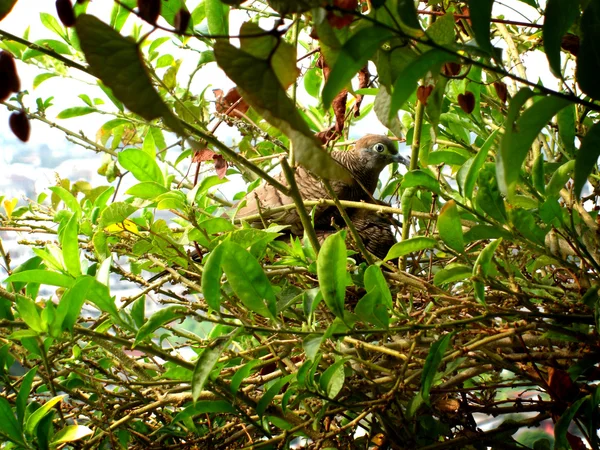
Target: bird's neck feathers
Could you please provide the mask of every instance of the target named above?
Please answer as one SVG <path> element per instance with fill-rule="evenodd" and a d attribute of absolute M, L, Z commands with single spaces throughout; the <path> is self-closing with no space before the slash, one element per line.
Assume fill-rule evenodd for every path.
<path fill-rule="evenodd" d="M 341 150 L 333 150 L 330 155 L 351 173 L 354 178 L 358 181 L 372 194 L 375 190 L 379 176 L 379 175 L 383 167 L 374 167 L 375 160 L 369 158 L 365 158 L 362 152 L 354 150 L 345 151 Z"/>

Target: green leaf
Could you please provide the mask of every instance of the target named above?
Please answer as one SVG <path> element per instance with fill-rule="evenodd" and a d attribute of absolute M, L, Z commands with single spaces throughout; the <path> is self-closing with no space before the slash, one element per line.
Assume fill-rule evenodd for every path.
<path fill-rule="evenodd" d="M 432 344 L 424 365 L 421 377 L 421 388 L 420 392 L 422 397 L 426 404 L 429 404 L 430 390 L 433 384 L 436 373 L 448 346 L 454 333 L 448 333 L 436 342 Z"/>
<path fill-rule="evenodd" d="M 192 397 L 194 402 L 198 401 L 211 372 L 218 361 L 224 349 L 228 346 L 231 341 L 241 330 L 239 327 L 235 332 L 230 335 L 222 336 L 213 339 L 208 347 L 204 349 L 197 361 L 193 372 L 192 381 Z"/>
<path fill-rule="evenodd" d="M 57 118 L 61 119 L 65 119 L 82 116 L 99 111 L 97 109 L 92 107 L 83 106 L 81 107 L 73 107 L 65 109 L 58 114 Z"/>
<path fill-rule="evenodd" d="M 458 209 L 454 200 L 449 200 L 442 208 L 438 217 L 437 226 L 440 237 L 445 244 L 450 248 L 460 253 L 464 253 L 464 241 L 463 237 L 462 226 Z"/>
<path fill-rule="evenodd" d="M 545 97 L 536 102 L 522 114 L 518 115 L 522 98 L 531 96 L 525 90 L 521 90 L 510 104 L 509 115 L 505 123 L 505 133 L 501 142 L 501 147 L 496 167 L 498 183 L 502 192 L 508 195 L 511 200 L 520 174 L 522 165 L 532 144 L 541 131 L 557 112 L 571 103 L 567 99 L 551 96 Z M 516 101 L 518 101 L 514 109 L 512 105 Z"/>
<path fill-rule="evenodd" d="M 17 1 L 18 0 L 0 0 L 0 21 L 3 19 L 10 13 L 12 9 L 15 5 Z"/>
<path fill-rule="evenodd" d="M 13 274 L 4 281 L 7 282 L 19 282 L 36 283 L 55 286 L 63 287 L 67 288 L 72 286 L 76 282 L 73 278 L 59 273 L 47 270 L 31 270 Z"/>
<path fill-rule="evenodd" d="M 397 11 L 400 18 L 403 24 L 413 29 L 420 30 L 421 26 L 418 18 L 414 0 L 397 0 Z"/>
<path fill-rule="evenodd" d="M 228 19 L 229 11 L 229 7 L 225 5 L 219 0 L 204 0 L 205 10 L 209 33 L 212 35 L 229 36 L 229 23 Z"/>
<path fill-rule="evenodd" d="M 441 50 L 434 49 L 426 52 L 421 55 L 416 59 L 409 63 L 406 67 L 399 75 L 393 86 L 392 97 L 390 111 L 390 119 L 395 116 L 409 98 L 416 90 L 418 81 L 437 65 L 440 65 L 446 62 L 453 61 L 457 58 Z"/>
<path fill-rule="evenodd" d="M 405 174 L 405 175 L 402 181 L 402 188 L 404 189 L 417 186 L 424 187 L 429 190 L 436 193 L 441 194 L 439 183 L 436 179 L 431 176 L 426 172 L 419 170 L 414 170 Z"/>
<path fill-rule="evenodd" d="M 502 237 L 489 244 L 482 250 L 477 259 L 473 267 L 473 276 L 479 275 L 484 277 L 488 276 L 492 269 L 492 259 L 495 252 L 497 248 L 502 241 Z"/>
<path fill-rule="evenodd" d="M 68 39 L 66 34 L 65 29 L 58 21 L 55 17 L 48 13 L 42 12 L 40 15 L 40 19 L 43 25 L 49 30 L 55 33 L 68 42 Z"/>
<path fill-rule="evenodd" d="M 30 394 L 33 381 L 37 371 L 37 367 L 32 367 L 23 378 L 20 386 L 16 401 L 17 414 L 17 418 L 19 423 L 23 423 L 25 415 L 27 404 L 27 400 Z"/>
<path fill-rule="evenodd" d="M 155 159 L 142 150 L 136 149 L 127 149 L 122 151 L 118 155 L 118 161 L 121 166 L 132 173 L 136 179 L 142 182 L 155 182 L 164 187 L 164 177 L 162 172 Z"/>
<path fill-rule="evenodd" d="M 466 160 L 465 156 L 461 154 L 454 151 L 443 150 L 440 150 L 429 153 L 427 157 L 427 161 L 428 165 L 437 165 L 441 164 L 456 165 L 462 165 Z"/>
<path fill-rule="evenodd" d="M 457 176 L 457 180 L 462 194 L 465 198 L 472 199 L 474 187 L 480 171 L 486 160 L 490 149 L 498 133 L 498 130 L 494 130 L 488 137 L 480 149 L 476 156 L 466 161 L 459 171 Z"/>
<path fill-rule="evenodd" d="M 416 252 L 427 249 L 431 249 L 436 248 L 437 242 L 434 238 L 422 237 L 417 237 L 399 242 L 393 245 L 384 259 L 384 261 L 397 258 L 411 253 Z"/>
<path fill-rule="evenodd" d="M 577 161 L 570 160 L 556 169 L 550 180 L 548 184 L 545 188 L 546 196 L 548 198 L 557 198 L 558 200 L 560 190 L 565 187 L 565 185 L 569 180 L 574 169 Z"/>
<path fill-rule="evenodd" d="M 95 17 L 87 14 L 82 14 L 77 18 L 76 27 L 77 33 L 91 73 L 102 81 L 125 106 L 148 121 L 161 117 L 170 128 L 179 134 L 183 134 L 183 130 L 178 120 L 172 113 L 155 90 L 149 77 L 137 44 L 132 40 L 123 37 L 111 27 L 105 24 Z"/>
<path fill-rule="evenodd" d="M 579 399 L 567 408 L 556 423 L 554 431 L 555 441 L 554 450 L 571 450 L 571 446 L 568 441 L 567 436 L 568 428 L 582 404 L 590 399 L 591 395 L 589 395 Z"/>
<path fill-rule="evenodd" d="M 274 72 L 283 88 L 285 89 L 295 82 L 299 74 L 296 61 L 297 59 L 297 52 L 295 47 L 284 40 L 281 40 L 272 35 L 264 34 L 267 32 L 252 22 L 247 22 L 242 25 L 240 32 L 242 36 L 249 36 L 240 38 L 240 42 L 241 50 L 253 56 L 262 60 L 269 61 Z"/>
<path fill-rule="evenodd" d="M 9 403 L 5 398 L 0 396 L 0 435 L 4 435 L 13 442 L 18 444 L 27 449 L 28 447 L 24 440 L 21 427 L 17 421 Z"/>
<path fill-rule="evenodd" d="M 49 187 L 50 192 L 51 191 L 59 197 L 71 211 L 77 215 L 77 217 L 81 217 L 82 212 L 81 207 L 75 196 L 67 190 L 62 187 L 58 186 Z"/>
<path fill-rule="evenodd" d="M 278 380 L 271 386 L 267 390 L 262 396 L 259 400 L 256 407 L 256 412 L 259 416 L 263 416 L 267 408 L 274 398 L 281 390 L 296 374 L 292 373 Z"/>
<path fill-rule="evenodd" d="M 31 414 L 28 418 L 25 425 L 25 432 L 30 435 L 33 435 L 37 426 L 42 419 L 52 410 L 57 403 L 61 402 L 67 395 L 61 395 L 53 398 L 49 400 L 43 405 Z"/>
<path fill-rule="evenodd" d="M 580 46 L 577 57 L 576 77 L 578 84 L 582 91 L 591 97 L 596 100 L 600 99 L 600 85 L 597 81 L 597 76 L 600 71 L 600 27 L 597 26 L 600 21 L 600 2 L 592 1 L 588 3 L 583 13 L 580 24 L 582 33 Z"/>
<path fill-rule="evenodd" d="M 169 191 L 164 186 L 153 181 L 147 182 L 142 182 L 135 185 L 130 188 L 126 191 L 126 194 L 136 197 L 149 200 L 154 199 L 159 196 Z"/>
<path fill-rule="evenodd" d="M 326 238 L 318 255 L 317 262 L 317 272 L 320 288 L 325 302 L 332 313 L 343 319 L 344 315 L 344 307 L 346 291 L 346 248 L 342 232 L 338 232 Z"/>
<path fill-rule="evenodd" d="M 490 40 L 490 30 L 492 11 L 494 0 L 469 0 L 469 13 L 472 25 L 473 32 L 477 43 L 481 50 L 491 54 L 493 49 Z"/>
<path fill-rule="evenodd" d="M 67 225 L 62 228 L 59 233 L 59 240 L 62 247 L 63 261 L 64 259 L 65 266 L 70 275 L 76 277 L 81 275 L 81 268 L 78 237 L 79 231 L 79 225 L 77 215 L 73 214 L 67 223 Z"/>
<path fill-rule="evenodd" d="M 546 6 L 544 17 L 544 22 L 542 32 L 544 50 L 546 54 L 551 71 L 557 78 L 562 78 L 561 55 L 561 42 L 563 37 L 579 15 L 579 8 L 573 6 L 571 0 L 548 0 Z"/>
<path fill-rule="evenodd" d="M 37 333 L 43 333 L 47 331 L 47 324 L 42 319 L 39 311 L 34 301 L 26 297 L 17 294 L 16 305 L 20 317 L 28 326 L 31 329 Z"/>
<path fill-rule="evenodd" d="M 326 394 L 329 399 L 334 399 L 343 387 L 345 379 L 344 364 L 349 360 L 345 358 L 337 361 L 326 369 L 321 376 L 319 380 L 319 384 L 321 388 Z"/>
<path fill-rule="evenodd" d="M 214 401 L 201 401 L 188 406 L 174 417 L 172 423 L 176 423 L 202 414 L 212 413 L 223 414 L 235 414 L 239 412 L 236 409 L 229 401 L 223 400 L 218 400 Z"/>
<path fill-rule="evenodd" d="M 318 353 L 321 345 L 325 337 L 321 334 L 310 334 L 307 336 L 305 336 L 302 342 L 302 347 L 305 353 L 307 358 L 311 360 L 314 360 Z"/>
<path fill-rule="evenodd" d="M 576 150 L 575 146 L 576 128 L 575 105 L 573 104 L 561 110 L 557 115 L 557 122 L 560 141 L 570 157 L 574 157 Z"/>
<path fill-rule="evenodd" d="M 379 328 L 388 328 L 390 319 L 386 306 L 383 304 L 382 299 L 383 295 L 379 286 L 376 286 L 368 291 L 358 302 L 355 307 L 354 312 L 360 319 L 361 321 L 370 323 Z M 377 266 L 369 266 L 373 268 Z"/>
<path fill-rule="evenodd" d="M 494 164 L 488 164 L 481 169 L 478 174 L 478 183 L 479 187 L 475 201 L 478 208 L 485 212 L 491 217 L 501 223 L 506 223 L 507 217 L 504 201 L 499 189 L 498 183 L 496 179 L 496 172 Z"/>
<path fill-rule="evenodd" d="M 138 209 L 132 205 L 128 203 L 120 202 L 115 202 L 105 208 L 100 217 L 99 224 L 99 228 L 105 228 L 111 225 L 121 223 Z"/>
<path fill-rule="evenodd" d="M 206 258 L 201 280 L 202 292 L 206 301 L 211 308 L 216 311 L 220 311 L 221 299 L 221 280 L 223 273 L 221 266 L 224 249 L 222 245 L 218 245 Z"/>
<path fill-rule="evenodd" d="M 67 55 L 71 55 L 71 48 L 63 42 L 57 40 L 51 39 L 43 39 L 33 42 L 39 47 L 53 50 L 55 53 Z M 39 57 L 45 58 L 46 54 L 36 49 L 32 48 L 28 48 L 21 57 L 21 61 L 26 61 L 32 58 Z"/>
<path fill-rule="evenodd" d="M 544 195 L 546 191 L 545 183 L 544 162 L 544 156 L 542 152 L 540 153 L 533 162 L 531 178 L 534 187 L 540 194 Z"/>
<path fill-rule="evenodd" d="M 348 85 L 352 79 L 365 65 L 369 59 L 372 59 L 373 55 L 384 41 L 388 40 L 393 35 L 390 31 L 386 29 L 378 27 L 370 27 L 360 30 L 349 39 L 342 47 L 328 77 L 322 92 L 323 103 L 325 108 L 329 108 L 331 103 L 338 93 Z"/>
<path fill-rule="evenodd" d="M 232 80 L 236 83 L 244 98 L 260 115 L 272 125 L 278 128 L 291 139 L 295 150 L 297 161 L 317 175 L 323 178 L 350 181 L 350 174 L 332 159 L 330 155 L 321 148 L 319 141 L 315 138 L 313 133 L 298 111 L 295 105 L 287 95 L 269 61 L 257 58 L 223 41 L 219 41 L 214 45 L 215 56 L 218 64 Z"/>
<path fill-rule="evenodd" d="M 435 274 L 433 282 L 435 286 L 441 286 L 441 285 L 463 280 L 470 277 L 472 274 L 472 268 L 464 265 L 457 264 L 449 267 L 442 269 Z"/>
<path fill-rule="evenodd" d="M 172 305 L 161 309 L 154 313 L 139 330 L 136 335 L 134 343 L 134 347 L 138 344 L 143 341 L 155 331 L 164 325 L 179 319 L 184 318 L 189 311 L 186 307 L 178 305 Z"/>
<path fill-rule="evenodd" d="M 255 359 L 257 360 L 252 360 L 245 364 L 239 369 L 238 369 L 234 375 L 231 379 L 230 388 L 230 392 L 235 395 L 239 389 L 243 380 L 248 378 L 253 368 L 257 365 L 261 363 L 261 360 Z"/>
<path fill-rule="evenodd" d="M 364 276 L 364 284 L 365 288 L 368 292 L 379 287 L 381 294 L 381 300 L 384 305 L 391 309 L 393 305 L 392 295 L 389 289 L 389 285 L 384 276 L 380 266 L 372 265 L 366 269 Z"/>
<path fill-rule="evenodd" d="M 35 89 L 45 81 L 51 78 L 58 76 L 58 74 L 54 73 L 43 73 L 36 75 L 33 81 L 33 88 Z"/>
<path fill-rule="evenodd" d="M 56 335 L 63 330 L 72 330 L 79 316 L 82 307 L 87 297 L 88 292 L 92 285 L 93 278 L 88 276 L 84 276 L 77 279 L 74 285 L 67 290 L 62 296 L 58 305 L 53 326 L 57 328 Z"/>
<path fill-rule="evenodd" d="M 254 312 L 270 318 L 275 319 L 276 309 L 276 298 L 269 280 L 255 257 L 248 251 L 237 243 L 226 241 L 219 245 L 222 249 L 221 265 L 233 290 L 247 308 Z"/>
<path fill-rule="evenodd" d="M 588 177 L 596 166 L 600 152 L 600 123 L 595 123 L 588 131 L 576 155 L 574 182 L 574 192 L 577 197 L 580 197 L 583 187 L 586 182 Z"/>
<path fill-rule="evenodd" d="M 448 45 L 454 43 L 455 37 L 455 24 L 454 13 L 448 12 L 442 16 L 438 18 L 427 28 L 426 33 L 429 38 L 439 45 Z"/>
<path fill-rule="evenodd" d="M 183 0 L 161 0 L 161 15 L 171 26 L 175 27 L 175 20 L 176 16 L 180 9 L 188 10 L 187 6 Z M 193 24 L 191 21 L 187 32 L 193 30 Z"/>
<path fill-rule="evenodd" d="M 56 433 L 52 439 L 51 445 L 56 446 L 63 443 L 72 442 L 80 439 L 87 436 L 91 435 L 93 432 L 89 427 L 81 425 L 68 425 Z"/>

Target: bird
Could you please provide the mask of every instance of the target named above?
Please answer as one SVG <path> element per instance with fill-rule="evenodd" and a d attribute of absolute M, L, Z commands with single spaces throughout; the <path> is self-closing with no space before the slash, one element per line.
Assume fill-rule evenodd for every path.
<path fill-rule="evenodd" d="M 366 249 L 374 255 L 383 260 L 392 246 L 397 242 L 392 225 L 396 226 L 401 225 L 391 214 L 381 213 L 368 209 L 360 208 L 356 208 L 349 216 L 352 223 L 359 235 Z M 317 238 L 321 244 L 329 236 L 338 230 L 331 229 L 316 229 Z M 385 202 L 376 202 L 381 205 L 386 205 Z"/>
<path fill-rule="evenodd" d="M 395 143 L 388 136 L 369 134 L 357 140 L 353 148 L 349 151 L 339 150 L 332 150 L 330 154 L 333 159 L 349 171 L 352 176 L 352 181 L 348 183 L 340 180 L 330 180 L 332 188 L 339 200 L 371 202 L 381 171 L 390 163 L 397 162 L 409 166 L 409 160 L 399 154 Z M 261 227 L 263 218 L 281 225 L 289 225 L 291 233 L 295 235 L 303 235 L 303 228 L 297 210 L 291 209 L 276 213 L 268 213 L 269 209 L 293 203 L 293 199 L 285 195 L 269 184 L 264 183 L 245 197 L 246 204 L 237 211 L 236 218 L 245 219 L 250 225 Z M 331 199 L 322 181 L 305 168 L 299 165 L 295 173 L 295 178 L 301 196 L 303 200 Z M 324 223 L 329 223 L 336 210 L 334 206 L 324 205 L 316 208 L 315 215 L 315 224 Z M 283 174 L 279 174 L 275 179 L 285 185 L 289 185 Z M 341 223 L 336 216 L 335 222 Z M 260 214 L 262 218 L 255 218 Z"/>

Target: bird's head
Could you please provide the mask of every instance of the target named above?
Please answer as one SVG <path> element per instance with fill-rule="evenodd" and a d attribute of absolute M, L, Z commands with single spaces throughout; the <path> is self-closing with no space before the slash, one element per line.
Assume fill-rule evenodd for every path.
<path fill-rule="evenodd" d="M 377 170 L 381 171 L 384 167 L 391 163 L 396 162 L 403 164 L 408 167 L 410 163 L 409 159 L 399 154 L 396 143 L 387 137 L 382 135 L 373 135 L 369 134 L 356 141 L 354 151 L 358 152 L 361 162 L 366 170 Z"/>

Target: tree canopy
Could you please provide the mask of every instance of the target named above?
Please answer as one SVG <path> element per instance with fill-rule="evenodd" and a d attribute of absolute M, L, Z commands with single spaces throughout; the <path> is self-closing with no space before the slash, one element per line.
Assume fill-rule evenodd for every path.
<path fill-rule="evenodd" d="M 495 0 L 295 0 L 114 0 L 106 17 L 91 11 L 100 2 L 56 0 L 56 13 L 33 14 L 19 36 L 2 29 L 18 0 L 0 0 L 0 104 L 12 115 L 4 128 L 26 143 L 34 121 L 56 128 L 84 151 L 102 153 L 101 186 L 85 180 L 61 178 L 47 192 L 23 202 L 0 195 L 0 232 L 18 235 L 32 256 L 16 267 L 0 238 L 0 258 L 7 277 L 0 282 L 0 437 L 4 448 L 289 448 L 292 443 L 309 448 L 394 449 L 499 448 L 598 448 L 600 277 L 597 158 L 600 154 L 600 57 L 600 2 L 593 0 L 513 0 L 513 5 L 531 12 L 523 21 L 498 15 Z M 348 180 L 349 172 L 332 158 L 330 150 L 347 148 L 377 121 L 411 158 L 407 171 L 394 164 L 385 169 L 372 201 L 354 202 L 334 197 L 304 201 L 293 178 L 296 165 L 328 183 Z M 354 213 L 358 209 L 390 220 L 396 241 L 382 256 L 370 254 Z M 260 183 L 267 183 L 294 202 L 239 219 L 235 214 Z M 82 102 L 57 111 L 52 97 L 36 97 L 36 88 L 55 77 L 68 79 Z M 533 80 L 525 58 L 543 53 L 554 82 Z M 85 116 L 105 119 L 94 137 L 69 127 L 69 119 Z M 311 218 L 324 206 L 343 219 L 323 235 Z M 272 214 L 297 210 L 305 233 L 297 237 Z M 230 91 L 219 90 L 216 66 L 236 85 Z M 38 72 L 30 86 L 18 74 L 27 64 Z M 31 41 L 29 26 L 42 24 L 47 38 Z M 194 90 L 198 79 L 218 89 Z M 229 198 L 220 193 L 222 187 L 241 191 Z"/>

